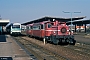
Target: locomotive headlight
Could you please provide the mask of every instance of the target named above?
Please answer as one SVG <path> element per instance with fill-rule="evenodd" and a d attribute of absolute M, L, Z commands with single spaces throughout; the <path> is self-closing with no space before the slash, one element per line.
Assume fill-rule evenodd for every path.
<path fill-rule="evenodd" d="M 67 31 L 69 31 L 68 29 Z"/>
<path fill-rule="evenodd" d="M 55 34 L 55 31 L 54 32 Z"/>

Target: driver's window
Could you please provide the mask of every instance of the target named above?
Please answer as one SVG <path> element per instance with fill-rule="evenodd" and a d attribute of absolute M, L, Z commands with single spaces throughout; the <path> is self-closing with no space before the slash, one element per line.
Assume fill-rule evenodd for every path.
<path fill-rule="evenodd" d="M 52 24 L 50 23 L 48 23 L 48 28 L 51 28 Z"/>

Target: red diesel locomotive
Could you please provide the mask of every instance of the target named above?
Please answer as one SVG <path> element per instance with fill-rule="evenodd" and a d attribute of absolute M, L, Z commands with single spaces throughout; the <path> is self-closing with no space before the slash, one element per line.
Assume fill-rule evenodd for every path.
<path fill-rule="evenodd" d="M 45 21 L 37 23 L 29 24 L 26 26 L 26 33 L 28 36 L 32 36 L 42 38 L 46 41 L 49 41 L 55 44 L 62 43 L 68 43 L 74 45 L 75 45 L 76 40 L 75 42 L 74 38 L 73 33 L 70 32 L 69 26 L 67 26 L 65 22 L 60 22 L 56 20 L 52 22 L 50 21 Z"/>

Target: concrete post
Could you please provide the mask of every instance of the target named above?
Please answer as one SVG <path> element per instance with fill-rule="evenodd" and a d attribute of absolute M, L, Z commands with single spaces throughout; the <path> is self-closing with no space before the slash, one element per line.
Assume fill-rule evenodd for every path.
<path fill-rule="evenodd" d="M 85 25 L 85 34 L 86 32 L 86 23 Z"/>
<path fill-rule="evenodd" d="M 75 25 L 75 33 L 76 31 L 76 23 Z"/>
<path fill-rule="evenodd" d="M 45 38 L 43 38 L 44 46 L 46 43 L 46 42 Z"/>

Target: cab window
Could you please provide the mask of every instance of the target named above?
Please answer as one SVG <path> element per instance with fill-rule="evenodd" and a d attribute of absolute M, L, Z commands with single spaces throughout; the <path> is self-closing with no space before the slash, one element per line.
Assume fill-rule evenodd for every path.
<path fill-rule="evenodd" d="M 49 23 L 48 26 L 48 28 L 51 28 L 52 24 Z"/>

